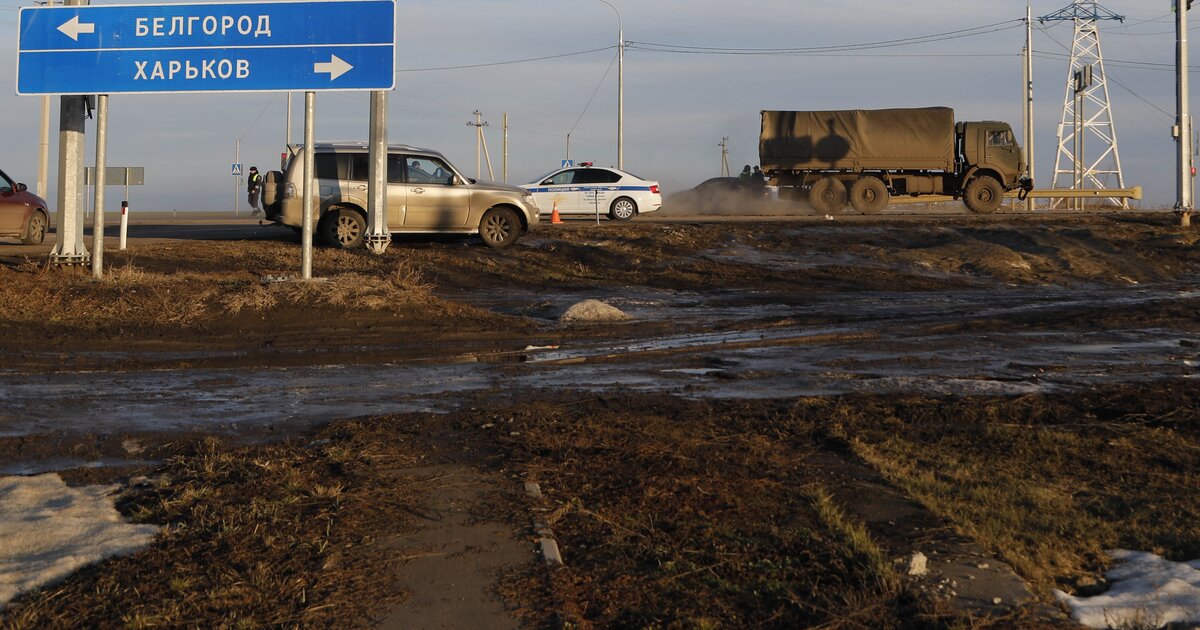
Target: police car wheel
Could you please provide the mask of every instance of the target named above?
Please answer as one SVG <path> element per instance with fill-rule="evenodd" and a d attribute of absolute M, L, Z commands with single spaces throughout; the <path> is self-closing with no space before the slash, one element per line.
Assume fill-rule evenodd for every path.
<path fill-rule="evenodd" d="M 633 200 L 627 197 L 620 197 L 612 203 L 609 214 L 610 218 L 619 221 L 627 221 L 633 218 L 637 213 L 637 205 Z"/>

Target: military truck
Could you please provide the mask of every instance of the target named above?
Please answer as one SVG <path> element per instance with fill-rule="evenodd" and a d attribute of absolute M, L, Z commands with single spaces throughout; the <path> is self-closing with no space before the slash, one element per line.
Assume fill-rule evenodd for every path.
<path fill-rule="evenodd" d="M 818 111 L 762 111 L 762 129 L 760 139 L 760 163 L 771 184 L 780 187 L 780 198 L 802 199 L 806 197 L 815 211 L 831 215 L 843 211 L 848 203 L 861 213 L 878 213 L 888 205 L 893 195 L 946 195 L 962 199 L 967 208 L 976 213 L 991 213 L 999 207 L 1007 190 L 1032 190 L 1032 181 L 1024 178 L 1025 161 L 1009 124 L 1002 122 L 955 122 L 953 109 L 944 107 L 906 109 Z"/>

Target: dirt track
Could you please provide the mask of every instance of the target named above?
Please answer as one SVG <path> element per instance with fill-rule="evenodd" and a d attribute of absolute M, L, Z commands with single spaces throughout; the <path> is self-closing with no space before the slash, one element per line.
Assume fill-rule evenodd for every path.
<path fill-rule="evenodd" d="M 871 528 L 872 501 L 821 474 L 894 488 L 921 511 L 922 531 L 946 528 L 996 565 L 1014 566 L 1044 606 L 1050 584 L 1073 590 L 1101 567 L 1104 545 L 1139 544 L 1190 560 L 1196 548 L 1194 468 L 1175 454 L 1196 452 L 1194 403 L 1182 386 L 1200 363 L 1200 234 L 1174 227 L 1171 214 L 1077 218 L 1049 224 L 1029 217 L 945 222 L 568 224 L 539 230 L 508 251 L 487 250 L 473 241 L 398 239 L 385 256 L 318 250 L 314 271 L 328 282 L 300 290 L 272 280 L 294 274 L 297 250 L 291 232 L 253 227 L 253 240 L 136 242 L 128 252 L 107 252 L 115 277 L 104 283 L 41 268 L 18 252 L 2 254 L 4 382 L 0 445 L 9 473 L 61 469 L 98 461 L 118 465 L 73 473 L 75 480 L 117 477 L 177 454 L 194 457 L 178 438 L 196 432 L 235 439 L 291 436 L 345 416 L 379 416 L 383 426 L 436 426 L 436 450 L 456 445 L 488 453 L 487 465 L 465 476 L 500 483 L 480 509 L 521 539 L 528 537 L 528 506 L 510 495 L 523 479 L 538 477 L 548 486 L 562 543 L 578 565 L 546 583 L 534 563 L 502 581 L 508 604 L 528 623 L 718 623 L 894 625 L 943 610 L 938 598 L 911 605 L 862 553 L 809 558 L 816 548 L 753 524 L 791 519 L 836 540 L 846 540 L 821 507 L 827 492 Z M 1110 448 L 1111 462 L 1138 476 L 1168 475 L 1175 482 L 1145 490 L 1153 499 L 1120 514 L 1121 489 L 1108 491 L 1112 470 L 1044 469 L 1032 480 L 991 465 L 988 444 L 1002 444 L 1015 470 L 1046 460 L 1047 452 Z M 751 562 L 761 545 L 793 549 L 770 561 L 846 567 L 831 599 L 794 600 L 797 591 L 757 599 Z M 1083 532 L 1052 520 L 1002 534 L 991 529 L 1023 509 L 1110 514 L 1116 524 Z M 633 316 L 628 324 L 563 324 L 556 318 L 570 303 L 602 298 Z M 1073 482 L 1093 493 L 1087 505 L 1043 504 L 1026 485 L 1068 489 Z M 962 488 L 1000 478 L 1011 497 L 989 506 Z M 888 556 L 907 552 L 913 541 L 874 528 L 870 533 Z M 1054 444 L 1000 428 L 1029 422 L 1053 424 Z M 791 587 L 833 579 L 810 567 L 777 575 Z M 855 593 L 871 602 L 865 619 L 837 607 L 837 593 Z M 1031 623 L 1047 611 L 1031 606 L 984 611 Z M 682 497 L 670 509 L 720 513 L 684 518 L 657 511 L 655 497 Z M 369 456 L 353 464 L 358 485 L 383 473 Z M 1093 414 L 1101 437 L 1076 434 L 1071 417 Z M 757 541 L 728 559 L 719 542 L 748 536 Z M 734 594 L 702 580 L 706 558 Z M 946 475 L 929 481 L 913 460 L 937 462 Z M 118 574 L 132 578 L 153 564 L 121 561 Z M 711 605 L 690 608 L 682 603 L 703 590 Z M 922 441 L 896 440 L 907 431 L 927 432 Z M 957 414 L 927 426 L 921 421 L 949 410 Z M 823 462 L 804 473 L 794 471 L 796 461 Z M 783 488 L 819 487 L 800 499 Z M 647 541 L 662 539 L 665 551 L 648 554 Z M 707 457 L 730 467 L 693 467 Z M 389 611 L 366 609 L 363 618 L 381 619 Z M 414 507 L 437 501 L 416 493 Z M 1170 518 L 1157 505 L 1177 505 Z M 1055 544 L 1064 556 L 1044 557 Z"/>

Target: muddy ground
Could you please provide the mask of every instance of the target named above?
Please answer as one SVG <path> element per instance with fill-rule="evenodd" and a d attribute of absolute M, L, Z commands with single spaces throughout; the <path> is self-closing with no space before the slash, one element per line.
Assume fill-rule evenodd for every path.
<path fill-rule="evenodd" d="M 234 225 L 231 239 L 149 242 L 106 253 L 108 280 L 45 266 L 35 250 L 0 256 L 0 461 L 6 474 L 60 470 L 73 483 L 119 480 L 126 486 L 120 508 L 134 520 L 170 525 L 154 548 L 97 566 L 11 604 L 0 625 L 389 626 L 486 618 L 488 626 L 857 627 L 1070 626 L 1051 593 L 1101 590 L 1106 549 L 1125 546 L 1188 561 L 1200 556 L 1200 449 L 1194 381 L 1200 356 L 1200 232 L 1180 229 L 1167 215 L 838 222 L 570 223 L 538 230 L 507 251 L 488 250 L 473 240 L 398 238 L 385 256 L 318 249 L 312 283 L 297 282 L 298 247 L 289 231 Z M 567 324 L 556 319 L 566 307 L 585 298 L 603 299 L 632 315 L 627 323 Z M 554 531 L 566 566 L 545 566 L 533 522 Z M 898 562 L 919 551 L 931 558 L 931 575 L 909 579 Z M 435 575 L 462 575 L 463 591 L 439 598 Z"/>

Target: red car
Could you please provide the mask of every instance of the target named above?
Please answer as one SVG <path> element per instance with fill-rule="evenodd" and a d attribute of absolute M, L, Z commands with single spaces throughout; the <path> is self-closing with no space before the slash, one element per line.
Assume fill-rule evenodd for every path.
<path fill-rule="evenodd" d="M 48 204 L 43 199 L 28 191 L 25 184 L 16 182 L 0 170 L 0 237 L 17 237 L 25 244 L 33 245 L 42 243 L 48 230 L 49 224 Z"/>

